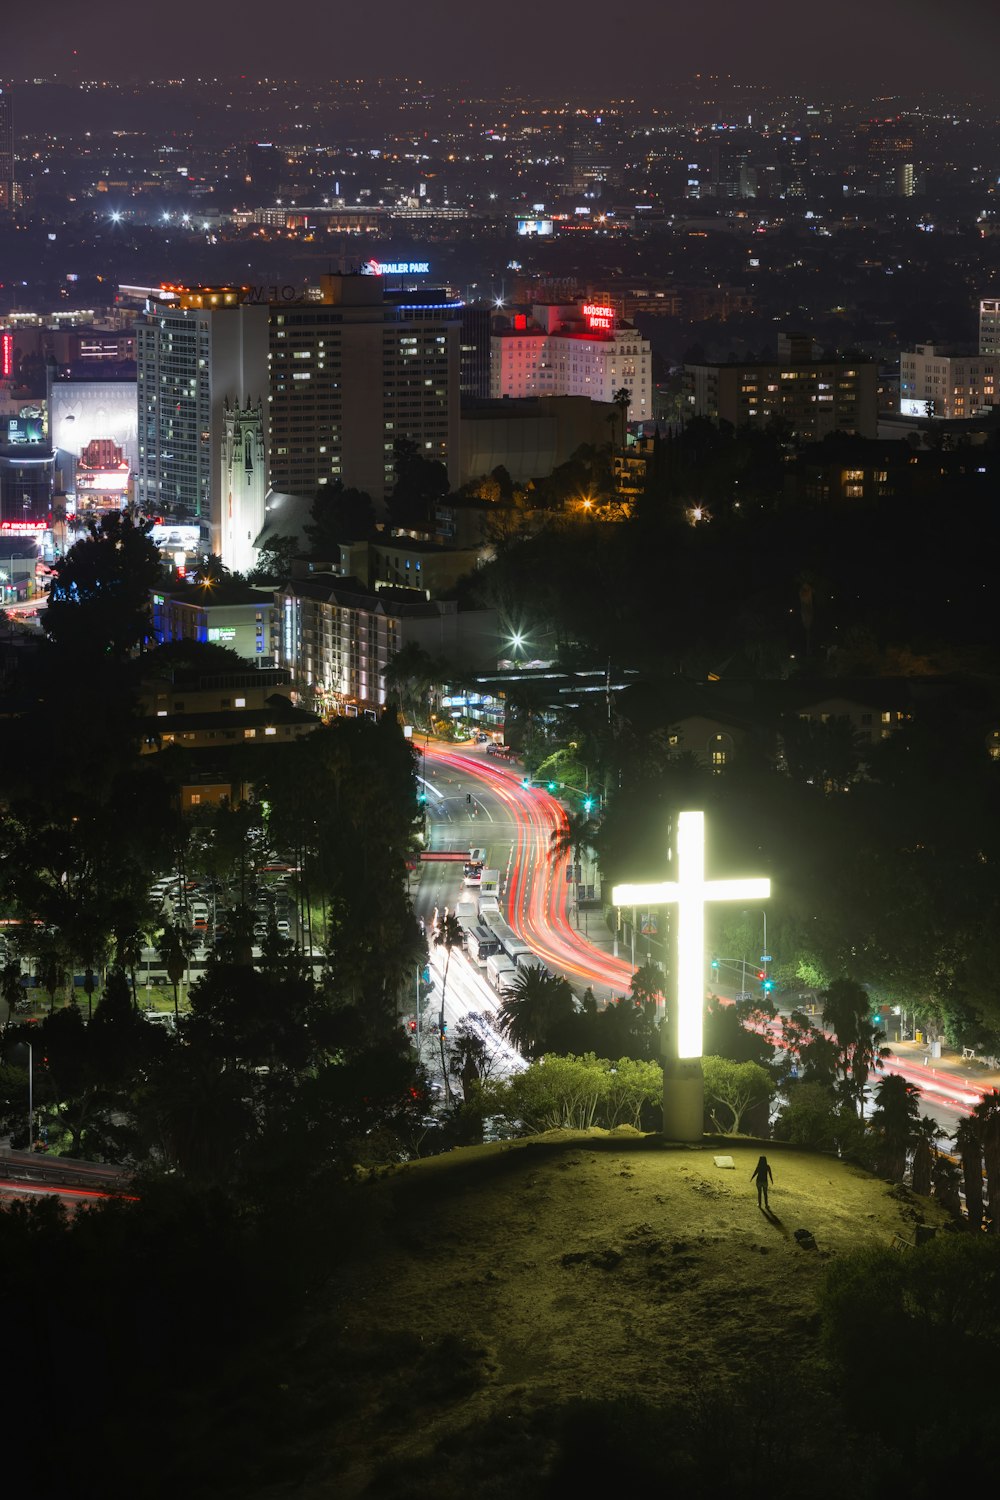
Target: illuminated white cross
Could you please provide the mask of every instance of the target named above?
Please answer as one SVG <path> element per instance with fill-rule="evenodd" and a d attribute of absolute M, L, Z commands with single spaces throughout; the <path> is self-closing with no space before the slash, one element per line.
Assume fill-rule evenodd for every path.
<path fill-rule="evenodd" d="M 703 1049 L 704 943 L 704 910 L 706 901 L 764 899 L 770 896 L 770 880 L 766 878 L 706 881 L 704 874 L 705 850 L 704 814 L 698 810 L 679 813 L 677 836 L 678 881 L 644 885 L 618 885 L 613 888 L 612 897 L 615 906 L 651 907 L 674 904 L 678 907 L 677 938 L 677 1057 L 682 1058 L 701 1058 Z"/>

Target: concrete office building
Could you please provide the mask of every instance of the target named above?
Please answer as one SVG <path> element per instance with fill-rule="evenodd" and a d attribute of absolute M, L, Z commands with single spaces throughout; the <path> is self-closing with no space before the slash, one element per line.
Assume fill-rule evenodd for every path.
<path fill-rule="evenodd" d="M 19 203 L 19 190 L 17 185 L 13 141 L 13 128 L 12 99 L 9 92 L 0 85 L 0 215 L 12 213 Z"/>
<path fill-rule="evenodd" d="M 979 355 L 984 356 L 1000 356 L 1000 298 L 984 298 L 980 302 L 979 329 Z"/>
<path fill-rule="evenodd" d="M 268 305 L 246 305 L 239 288 L 166 288 L 169 300 L 150 298 L 136 325 L 137 394 L 139 421 L 139 452 L 136 499 L 145 510 L 198 521 L 209 526 L 211 551 L 221 552 L 223 511 L 221 454 L 223 450 L 226 402 L 250 405 L 265 398 L 268 386 Z"/>
<path fill-rule="evenodd" d="M 902 353 L 900 359 L 900 415 L 952 419 L 970 419 L 998 404 L 1000 353 L 963 356 L 949 354 L 929 343 Z"/>
<path fill-rule="evenodd" d="M 377 503 L 391 493 L 394 480 L 394 442 L 403 438 L 414 442 L 424 457 L 442 462 L 454 487 L 459 476 L 460 310 L 449 305 L 412 308 L 396 294 L 387 297 L 381 275 L 325 275 L 321 279 L 322 300 L 271 307 L 269 472 L 271 489 L 287 494 L 314 495 L 323 485 L 341 484 L 368 492 Z"/>
<path fill-rule="evenodd" d="M 788 423 L 794 437 L 812 442 L 836 430 L 875 438 L 877 431 L 877 366 L 857 360 L 816 359 L 812 337 L 798 334 L 780 335 L 777 359 L 765 362 L 689 365 L 685 367 L 687 415 L 729 423 L 736 427 L 763 425 L 776 418 Z"/>

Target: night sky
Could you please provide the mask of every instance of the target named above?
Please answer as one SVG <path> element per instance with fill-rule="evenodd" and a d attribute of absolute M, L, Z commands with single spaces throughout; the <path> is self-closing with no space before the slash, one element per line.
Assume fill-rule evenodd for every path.
<path fill-rule="evenodd" d="M 604 94 L 655 96 L 657 82 L 682 80 L 697 72 L 731 72 L 741 80 L 771 83 L 790 90 L 834 86 L 839 92 L 984 91 L 999 95 L 996 58 L 1000 53 L 1000 4 L 995 0 L 968 0 L 950 7 L 935 0 L 843 0 L 821 6 L 806 0 L 686 0 L 635 0 L 618 8 L 600 0 L 511 0 L 493 7 L 468 0 L 376 0 L 375 4 L 334 5 L 322 0 L 279 6 L 268 0 L 173 0 L 165 6 L 144 5 L 134 0 L 50 0 L 41 10 L 24 5 L 5 7 L 0 71 L 12 79 L 20 76 L 147 77 L 250 74 L 308 78 L 403 75 L 443 84 L 462 79 L 486 89 L 512 83 L 555 97 L 597 87 Z"/>

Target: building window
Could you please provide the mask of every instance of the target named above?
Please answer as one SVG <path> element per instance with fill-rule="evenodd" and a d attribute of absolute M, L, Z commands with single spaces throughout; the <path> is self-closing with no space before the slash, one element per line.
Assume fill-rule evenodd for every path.
<path fill-rule="evenodd" d="M 190 797 L 190 801 L 192 805 L 200 804 L 201 800 L 201 795 L 197 793 L 192 793 Z"/>

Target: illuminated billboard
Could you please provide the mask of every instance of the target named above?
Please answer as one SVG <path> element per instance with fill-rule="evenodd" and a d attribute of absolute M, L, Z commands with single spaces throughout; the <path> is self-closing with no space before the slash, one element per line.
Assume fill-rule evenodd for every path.
<path fill-rule="evenodd" d="M 49 420 L 52 445 L 75 461 L 85 462 L 86 451 L 94 442 L 111 443 L 121 450 L 121 456 L 134 472 L 138 467 L 138 423 L 137 386 L 135 381 L 55 380 L 51 388 Z"/>
<path fill-rule="evenodd" d="M 158 548 L 189 553 L 198 552 L 202 546 L 201 531 L 198 525 L 170 524 L 154 524 L 150 530 L 150 538 Z"/>
<path fill-rule="evenodd" d="M 3 441 L 10 446 L 42 445 L 45 441 L 44 420 L 43 415 L 23 412 L 17 416 L 4 417 Z"/>
<path fill-rule="evenodd" d="M 932 415 L 931 404 L 927 399 L 921 400 L 907 398 L 902 398 L 900 404 L 901 415 L 910 417 L 925 418 Z"/>
<path fill-rule="evenodd" d="M 518 218 L 516 222 L 516 231 L 519 236 L 531 237 L 538 236 L 551 236 L 553 232 L 553 220 L 549 218 Z"/>
<path fill-rule="evenodd" d="M 369 259 L 362 268 L 364 273 L 375 276 L 387 276 L 428 275 L 430 271 L 430 265 L 428 261 L 413 261 L 381 262 L 375 259 Z"/>
<path fill-rule="evenodd" d="M 5 332 L 0 335 L 0 378 L 8 378 L 13 375 L 14 365 L 14 335 L 9 332 Z"/>

